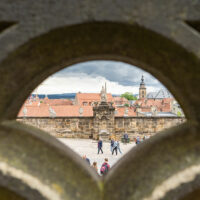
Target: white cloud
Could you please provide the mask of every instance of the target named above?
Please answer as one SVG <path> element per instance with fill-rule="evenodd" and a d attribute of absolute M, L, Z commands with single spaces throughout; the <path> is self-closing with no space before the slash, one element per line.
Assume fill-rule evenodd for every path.
<path fill-rule="evenodd" d="M 136 94 L 138 93 L 139 84 L 138 82 L 138 86 L 125 86 L 121 85 L 117 82 L 110 81 L 105 78 L 106 77 L 99 76 L 95 77 L 91 77 L 86 74 L 82 74 L 82 76 L 78 77 L 62 77 L 52 76 L 47 79 L 40 85 L 38 87 L 33 93 L 44 94 L 54 94 L 71 93 L 75 93 L 80 91 L 90 93 L 88 92 L 95 93 L 100 92 L 102 85 L 107 84 L 107 92 L 109 92 L 113 94 L 121 94 L 128 91 L 133 93 Z M 153 86 L 149 87 L 147 85 L 147 91 L 149 92 L 154 91 L 159 89 L 160 88 L 152 87 Z"/>
<path fill-rule="evenodd" d="M 33 93 L 44 94 L 52 94 L 73 93 L 80 92 L 78 91 L 89 93 L 89 92 L 94 93 L 100 92 L 102 86 L 107 82 L 107 91 L 113 94 L 120 94 L 126 92 L 131 92 L 135 94 L 138 94 L 139 85 L 141 80 L 141 76 L 144 75 L 147 91 L 148 92 L 156 91 L 164 87 L 157 79 L 147 72 L 141 69 L 123 62 L 107 61 L 90 61 L 76 64 L 62 70 L 56 73 L 44 81 Z"/>

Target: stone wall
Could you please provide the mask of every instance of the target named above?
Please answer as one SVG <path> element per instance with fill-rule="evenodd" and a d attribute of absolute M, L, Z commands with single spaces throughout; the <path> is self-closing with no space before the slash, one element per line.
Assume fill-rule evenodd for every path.
<path fill-rule="evenodd" d="M 185 118 L 179 117 L 125 117 L 116 117 L 115 120 L 115 133 L 121 137 L 122 133 L 127 132 L 130 138 L 132 139 L 138 136 L 143 137 L 144 135 L 149 136 L 155 135 L 158 132 L 171 127 L 176 126 L 184 122 L 185 120 Z"/>
<path fill-rule="evenodd" d="M 26 124 L 32 125 L 46 131 L 52 135 L 57 137 L 78 138 L 97 138 L 94 134 L 94 117 L 64 117 L 62 118 L 18 118 L 17 121 L 20 121 Z M 132 140 L 137 136 L 143 137 L 145 134 L 150 136 L 154 135 L 158 132 L 171 127 L 175 126 L 184 122 L 186 118 L 176 117 L 115 117 L 114 129 L 117 137 L 120 138 L 126 131 Z"/>
<path fill-rule="evenodd" d="M 92 137 L 93 127 L 93 118 L 87 117 L 73 117 L 67 118 L 68 117 L 64 118 L 18 118 L 17 121 L 19 121 L 29 125 L 32 125 L 45 131 L 46 131 L 52 135 L 58 137 L 77 138 L 90 138 Z"/>

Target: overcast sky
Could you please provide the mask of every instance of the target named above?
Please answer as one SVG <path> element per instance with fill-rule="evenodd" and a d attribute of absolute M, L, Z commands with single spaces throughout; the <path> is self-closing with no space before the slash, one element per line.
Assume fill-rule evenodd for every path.
<path fill-rule="evenodd" d="M 110 61 L 90 61 L 73 65 L 62 70 L 56 73 L 45 80 L 33 93 L 37 92 L 39 94 L 51 94 L 74 93 L 78 92 L 95 93 L 100 92 L 102 85 L 107 84 L 107 91 L 113 94 L 121 94 L 125 92 L 130 92 L 134 94 L 138 94 L 138 88 L 141 80 L 141 76 L 144 75 L 145 83 L 147 88 L 147 92 L 157 91 L 164 87 L 158 80 L 148 73 L 136 67 L 122 62 Z"/>

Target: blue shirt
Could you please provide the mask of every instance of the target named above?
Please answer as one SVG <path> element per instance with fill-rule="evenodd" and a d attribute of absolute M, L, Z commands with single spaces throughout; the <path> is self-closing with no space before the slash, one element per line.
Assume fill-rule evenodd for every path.
<path fill-rule="evenodd" d="M 98 141 L 98 148 L 102 148 L 102 141 L 100 141 L 102 140 Z"/>

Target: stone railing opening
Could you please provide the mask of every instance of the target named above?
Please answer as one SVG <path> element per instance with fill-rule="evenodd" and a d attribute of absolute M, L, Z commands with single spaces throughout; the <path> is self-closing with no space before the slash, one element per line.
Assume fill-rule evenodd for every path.
<path fill-rule="evenodd" d="M 75 64 L 74 66 L 68 67 L 58 72 L 51 76 L 38 86 L 30 95 L 24 103 L 17 117 L 17 121 L 34 126 L 45 131 L 73 149 L 78 155 L 90 158 L 90 164 L 97 161 L 98 171 L 99 171 L 104 160 L 104 158 L 108 158 L 111 166 L 125 153 L 135 146 L 164 130 L 180 124 L 185 121 L 185 116 L 179 104 L 174 97 L 158 80 L 148 73 L 134 66 L 122 62 L 110 61 L 99 61 L 97 60 Z M 111 145 L 111 139 L 115 147 L 115 140 L 120 144 L 116 150 Z M 98 147 L 98 140 L 103 141 L 102 152 Z"/>
<path fill-rule="evenodd" d="M 199 111 L 200 92 L 199 76 L 200 72 L 199 1 L 148 1 L 148 3 L 141 1 L 71 1 L 65 0 L 58 3 L 54 0 L 48 1 L 13 1 L 1 0 L 0 5 L 0 14 L 1 18 L 0 27 L 0 121 L 0 199 L 20 199 L 37 200 L 41 199 L 56 200 L 109 200 L 123 200 L 199 199 L 200 177 L 200 143 L 199 124 L 200 118 Z M 131 126 L 139 127 L 144 124 L 140 130 L 136 129 L 133 134 L 139 132 L 147 134 L 148 126 L 144 122 L 145 116 L 136 116 L 139 121 L 128 120 L 131 113 L 129 104 L 125 103 L 122 109 L 119 105 L 115 110 L 115 104 L 109 101 L 106 95 L 102 95 L 102 103 L 83 101 L 81 106 L 76 109 L 77 116 L 72 119 L 58 117 L 58 113 L 65 110 L 58 111 L 53 104 L 48 106 L 43 116 L 38 119 L 29 117 L 30 108 L 23 106 L 26 99 L 35 88 L 46 78 L 66 67 L 76 63 L 91 60 L 116 60 L 138 66 L 154 75 L 166 86 L 178 101 L 183 109 L 187 119 L 185 123 L 158 134 L 136 146 L 132 140 L 128 129 L 123 141 L 131 141 L 127 144 L 120 143 L 121 150 L 123 155 L 128 147 L 133 148 L 113 166 L 111 159 L 119 158 L 119 151 L 117 156 L 111 154 L 110 147 L 104 131 L 103 154 L 97 155 L 97 148 L 98 128 L 112 134 L 108 126 L 113 127 L 113 123 L 108 115 L 104 116 L 97 111 L 107 109 L 114 115 L 114 123 L 117 129 L 115 134 L 125 133 L 125 128 Z M 89 157 L 91 162 L 102 163 L 106 157 L 112 168 L 106 177 L 101 177 L 82 159 L 67 146 L 74 146 L 84 158 Z M 96 122 L 100 123 L 91 134 L 87 131 L 94 122 L 94 117 L 85 118 L 86 107 L 91 107 L 96 116 Z M 154 107 L 149 111 L 154 116 L 147 116 L 151 123 L 151 133 L 155 132 L 158 111 Z M 79 138 L 58 138 L 69 144 L 66 146 L 47 133 Z M 144 73 L 144 82 L 141 86 L 141 98 L 145 97 L 144 83 L 147 90 L 147 77 Z M 22 120 L 36 124 L 40 129 L 18 122 Z M 76 129 L 83 130 L 90 139 L 79 139 L 83 134 Z M 85 88 L 95 85 L 99 94 L 101 87 L 90 82 Z M 92 148 L 91 154 L 84 155 L 83 149 Z M 139 88 L 142 81 L 140 73 L 136 82 Z M 137 113 L 144 112 L 140 105 L 136 105 Z M 91 159 L 92 154 L 96 154 L 101 161 Z M 39 88 L 31 98 L 36 98 L 36 92 L 41 99 Z M 107 82 L 107 93 L 113 87 Z M 165 120 L 160 120 L 158 124 L 160 129 Z M 36 106 L 42 108 L 43 102 L 38 102 Z M 50 130 L 44 131 L 47 123 Z M 124 68 L 117 67 L 122 70 L 121 74 L 125 73 Z M 80 147 L 80 140 L 86 142 Z M 76 82 L 84 86 L 80 82 L 83 76 Z M 163 106 L 159 112 L 165 112 Z M 133 90 L 126 91 L 135 94 Z M 114 69 L 111 73 L 116 76 Z M 70 83 L 70 90 L 74 87 Z M 35 108 L 34 115 L 38 112 Z M 96 66 L 92 72 L 97 70 Z M 64 88 L 69 85 L 65 83 Z M 48 100 L 51 96 L 47 94 Z M 123 80 L 128 80 L 127 76 Z"/>

